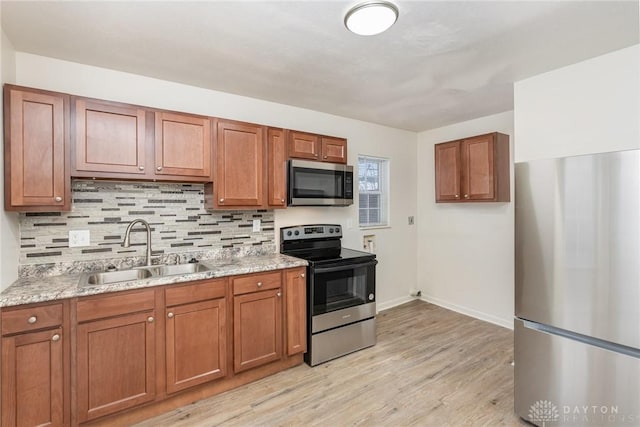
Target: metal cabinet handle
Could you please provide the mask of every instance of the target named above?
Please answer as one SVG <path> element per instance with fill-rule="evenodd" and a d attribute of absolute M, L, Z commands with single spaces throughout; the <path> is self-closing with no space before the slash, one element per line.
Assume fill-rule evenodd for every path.
<path fill-rule="evenodd" d="M 158 166 L 157 169 L 158 171 L 162 171 L 163 167 L 162 169 L 162 166 Z"/>
<path fill-rule="evenodd" d="M 62 197 L 58 196 L 56 196 L 54 200 L 56 201 L 54 202 L 61 202 L 63 200 Z"/>
<path fill-rule="evenodd" d="M 144 166 L 139 166 L 139 170 L 142 171 L 144 171 L 145 167 L 144 169 Z"/>
<path fill-rule="evenodd" d="M 60 340 L 60 335 L 58 334 L 54 334 L 51 339 L 52 339 L 52 341 L 56 342 Z"/>
<path fill-rule="evenodd" d="M 285 199 L 281 199 L 281 203 L 285 203 Z"/>
<path fill-rule="evenodd" d="M 281 291 L 280 293 L 279 291 L 276 295 L 278 296 L 276 297 L 281 297 L 282 295 Z"/>
<path fill-rule="evenodd" d="M 147 318 L 147 320 L 150 324 L 151 323 L 154 321 L 154 317 L 150 316 Z"/>
<path fill-rule="evenodd" d="M 27 322 L 30 324 L 35 324 L 37 322 L 37 318 L 36 316 L 32 316 L 28 318 Z"/>
<path fill-rule="evenodd" d="M 168 318 L 172 318 L 174 317 L 174 313 L 173 312 L 169 312 L 167 315 Z"/>
<path fill-rule="evenodd" d="M 329 157 L 326 155 L 322 158 L 326 159 Z"/>
<path fill-rule="evenodd" d="M 465 193 L 464 198 L 468 199 L 470 197 L 468 196 L 470 195 L 466 194 Z"/>
<path fill-rule="evenodd" d="M 316 153 L 316 154 L 313 155 L 316 157 L 320 156 Z"/>
<path fill-rule="evenodd" d="M 258 282 L 257 285 L 258 289 L 259 288 L 263 286 L 263 283 L 262 282 Z"/>
<path fill-rule="evenodd" d="M 305 278 L 305 273 L 302 273 L 301 276 L 301 278 Z"/>
<path fill-rule="evenodd" d="M 455 198 L 459 198 L 459 194 L 455 194 Z"/>
<path fill-rule="evenodd" d="M 219 201 L 219 203 L 224 203 L 224 198 L 220 198 Z"/>

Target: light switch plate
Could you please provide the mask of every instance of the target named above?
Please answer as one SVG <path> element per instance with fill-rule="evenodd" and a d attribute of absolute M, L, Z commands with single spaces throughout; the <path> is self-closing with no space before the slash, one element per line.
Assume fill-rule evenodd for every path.
<path fill-rule="evenodd" d="M 255 232 L 260 232 L 261 228 L 261 220 L 259 219 L 254 219 L 253 222 L 253 226 L 252 231 Z"/>
<path fill-rule="evenodd" d="M 69 247 L 81 247 L 90 246 L 90 230 L 70 230 L 68 234 Z"/>
<path fill-rule="evenodd" d="M 408 225 L 414 225 L 414 216 L 409 216 L 408 219 Z"/>

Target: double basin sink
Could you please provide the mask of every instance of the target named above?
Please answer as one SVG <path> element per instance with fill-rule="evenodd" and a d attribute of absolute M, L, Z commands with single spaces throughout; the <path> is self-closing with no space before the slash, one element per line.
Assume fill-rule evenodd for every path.
<path fill-rule="evenodd" d="M 199 263 L 187 263 L 189 264 L 163 265 L 139 267 L 127 270 L 121 270 L 101 272 L 86 274 L 82 275 L 80 282 L 81 285 L 85 284 L 90 285 L 100 285 L 116 283 L 155 277 L 161 277 L 210 271 L 212 269 Z"/>

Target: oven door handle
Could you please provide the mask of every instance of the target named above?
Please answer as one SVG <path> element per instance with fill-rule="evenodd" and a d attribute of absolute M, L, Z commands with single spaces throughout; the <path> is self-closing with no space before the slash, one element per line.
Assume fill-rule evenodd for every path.
<path fill-rule="evenodd" d="M 312 268 L 313 273 L 316 274 L 328 273 L 332 272 L 345 270 L 363 267 L 375 266 L 378 262 L 377 260 L 373 260 L 368 262 L 363 263 L 351 264 L 342 264 L 338 266 L 330 267 L 326 267 Z"/>

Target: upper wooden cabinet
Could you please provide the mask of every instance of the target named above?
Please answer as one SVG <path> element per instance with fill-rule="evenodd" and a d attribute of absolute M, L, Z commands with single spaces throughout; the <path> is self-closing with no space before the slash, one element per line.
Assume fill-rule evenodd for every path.
<path fill-rule="evenodd" d="M 150 165 L 147 165 L 146 110 L 138 107 L 80 98 L 74 98 L 73 119 L 74 123 L 72 175 L 84 177 L 102 176 L 107 177 L 131 177 L 135 179 L 144 178 Z"/>
<path fill-rule="evenodd" d="M 62 94 L 8 85 L 4 86 L 5 166 L 5 209 L 20 211 L 70 211 L 70 188 L 68 156 L 69 123 L 68 119 L 69 97 Z"/>
<path fill-rule="evenodd" d="M 74 122 L 72 176 L 121 179 L 172 180 L 195 182 L 211 182 L 211 120 L 205 117 L 167 112 L 156 112 L 140 107 L 103 101 L 80 98 L 74 98 L 73 118 Z"/>
<path fill-rule="evenodd" d="M 268 181 L 267 184 L 268 189 L 267 200 L 269 207 L 277 208 L 286 207 L 286 148 L 285 131 L 281 129 L 269 128 L 267 132 L 268 157 L 267 174 Z"/>
<path fill-rule="evenodd" d="M 435 186 L 436 202 L 510 202 L 510 173 L 509 136 L 498 132 L 435 145 Z"/>
<path fill-rule="evenodd" d="M 337 163 L 347 164 L 347 140 L 342 138 L 322 137 L 321 140 L 321 149 L 322 161 Z"/>
<path fill-rule="evenodd" d="M 231 208 L 248 207 L 259 208 L 265 205 L 265 170 L 266 152 L 265 127 L 258 125 L 247 123 L 224 120 L 217 120 L 214 150 L 214 157 L 215 161 L 213 191 L 205 190 L 207 207 L 220 208 Z"/>
<path fill-rule="evenodd" d="M 316 160 L 335 163 L 347 163 L 347 140 L 343 138 L 330 137 L 295 131 L 289 131 L 288 142 L 288 153 L 290 158 L 295 158 Z"/>
<path fill-rule="evenodd" d="M 155 117 L 155 174 L 160 175 L 187 176 L 206 178 L 206 182 L 211 180 L 211 120 L 207 118 L 183 114 L 164 112 L 156 112 Z"/>

